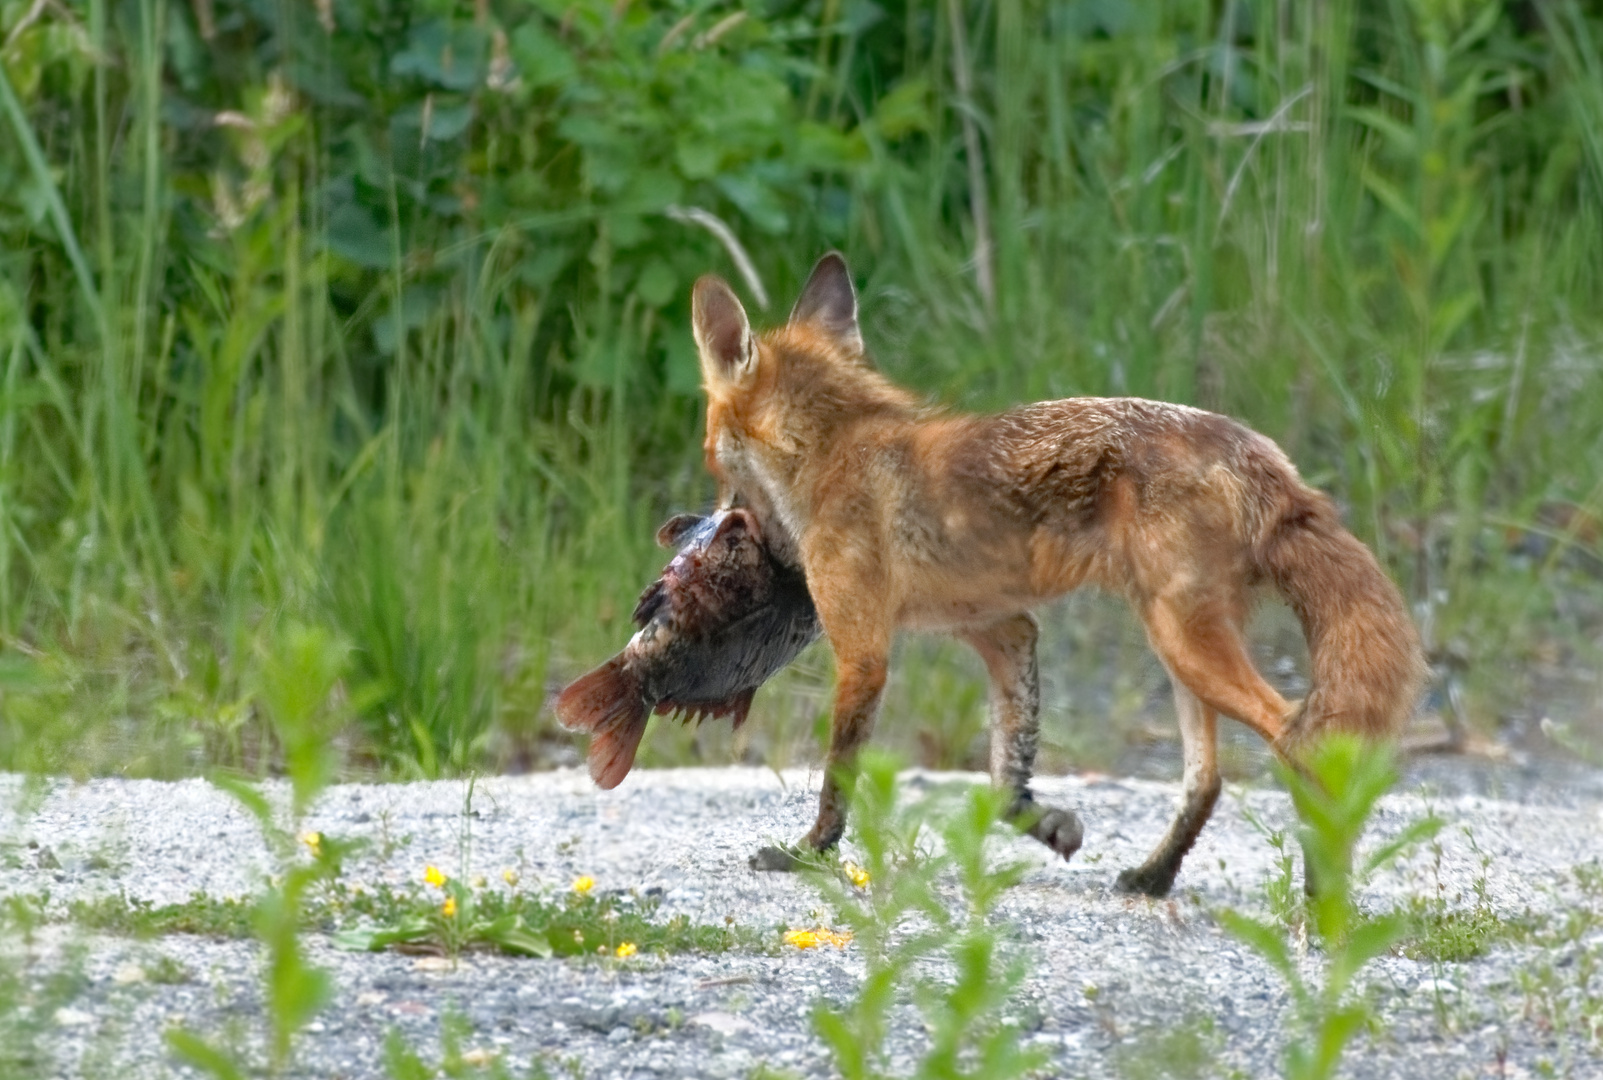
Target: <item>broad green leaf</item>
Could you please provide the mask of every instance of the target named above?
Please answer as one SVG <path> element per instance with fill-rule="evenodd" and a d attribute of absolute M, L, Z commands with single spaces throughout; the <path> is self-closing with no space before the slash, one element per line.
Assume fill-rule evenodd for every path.
<path fill-rule="evenodd" d="M 380 951 L 394 944 L 425 940 L 435 932 L 433 925 L 427 920 L 413 919 L 391 927 L 383 927 L 341 930 L 332 935 L 331 940 L 336 947 L 349 951 Z"/>
<path fill-rule="evenodd" d="M 523 80 L 534 87 L 558 87 L 568 85 L 577 75 L 577 66 L 567 47 L 547 31 L 537 19 L 526 22 L 512 34 L 511 51 Z"/>
<path fill-rule="evenodd" d="M 169 1028 L 163 1036 L 172 1050 L 191 1065 L 221 1080 L 245 1080 L 245 1070 L 228 1054 L 183 1028 Z"/>
<path fill-rule="evenodd" d="M 1366 877 L 1387 864 L 1407 849 L 1436 835 L 1446 823 L 1441 818 L 1430 816 L 1411 823 L 1397 836 L 1377 849 L 1365 860 L 1361 877 Z"/>
<path fill-rule="evenodd" d="M 272 808 L 267 799 L 254 784 L 239 774 L 217 769 L 209 778 L 212 784 L 232 797 L 253 816 L 264 830 L 269 831 L 275 828 Z"/>
<path fill-rule="evenodd" d="M 1219 919 L 1226 931 L 1246 944 L 1288 978 L 1295 978 L 1295 967 L 1288 948 L 1278 929 L 1233 911 L 1220 912 Z"/>
<path fill-rule="evenodd" d="M 491 943 L 504 951 L 543 958 L 549 958 L 554 954 L 551 942 L 546 934 L 533 932 L 520 917 L 514 914 L 508 914 L 491 922 L 477 924 L 470 930 L 469 937 Z"/>

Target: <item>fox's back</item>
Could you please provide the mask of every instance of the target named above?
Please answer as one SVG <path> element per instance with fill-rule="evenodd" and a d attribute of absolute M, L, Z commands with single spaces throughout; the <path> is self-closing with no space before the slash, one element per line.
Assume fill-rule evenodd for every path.
<path fill-rule="evenodd" d="M 1188 407 L 1134 398 L 1074 398 L 1028 405 L 993 415 L 934 415 L 872 419 L 837 443 L 828 463 L 816 473 L 820 531 L 828 544 L 872 535 L 903 595 L 943 595 L 962 608 L 990 601 L 1001 610 L 1025 606 L 1089 582 L 1122 589 L 1129 575 L 1129 549 L 1145 527 L 1194 535 L 1202 543 L 1244 551 L 1260 530 L 1267 496 L 1304 491 L 1291 464 L 1273 442 L 1227 417 Z"/>

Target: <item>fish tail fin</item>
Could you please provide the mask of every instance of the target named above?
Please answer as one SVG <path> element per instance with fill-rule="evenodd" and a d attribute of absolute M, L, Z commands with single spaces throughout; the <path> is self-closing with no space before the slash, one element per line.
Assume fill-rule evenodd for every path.
<path fill-rule="evenodd" d="M 616 787 L 630 771 L 645 730 L 648 713 L 639 680 L 627 671 L 621 659 L 615 658 L 572 683 L 557 699 L 555 710 L 559 722 L 569 730 L 591 734 L 588 755 L 589 771 L 595 783 L 604 790 Z"/>

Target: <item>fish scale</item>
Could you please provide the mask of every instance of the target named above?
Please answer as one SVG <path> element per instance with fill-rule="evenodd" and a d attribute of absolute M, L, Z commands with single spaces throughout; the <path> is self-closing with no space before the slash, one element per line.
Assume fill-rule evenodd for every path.
<path fill-rule="evenodd" d="M 732 508 L 704 517 L 680 514 L 658 530 L 658 543 L 680 549 L 658 578 L 644 590 L 632 616 L 638 629 L 622 652 L 566 688 L 556 701 L 556 715 L 566 729 L 591 734 L 588 756 L 591 777 L 603 788 L 615 787 L 630 771 L 650 714 L 729 718 L 737 729 L 745 721 L 755 690 L 792 660 L 819 635 L 818 620 L 802 573 L 779 562 L 764 543 L 760 526 L 750 511 Z"/>

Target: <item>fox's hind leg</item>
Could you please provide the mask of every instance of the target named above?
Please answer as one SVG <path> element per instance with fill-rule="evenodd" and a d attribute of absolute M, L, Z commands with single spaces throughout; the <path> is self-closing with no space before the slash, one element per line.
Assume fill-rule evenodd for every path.
<path fill-rule="evenodd" d="M 1296 709 L 1272 688 L 1253 666 L 1240 627 L 1245 607 L 1237 598 L 1198 598 L 1181 593 L 1158 595 L 1140 606 L 1150 641 L 1173 681 L 1185 757 L 1183 807 L 1165 837 L 1145 863 L 1120 875 L 1117 886 L 1123 891 L 1158 896 L 1168 893 L 1182 860 L 1212 813 L 1219 789 L 1216 755 L 1216 715 L 1222 713 L 1246 724 L 1273 746 Z"/>
<path fill-rule="evenodd" d="M 1142 865 L 1122 871 L 1117 880 L 1117 887 L 1121 892 L 1161 896 L 1169 892 L 1184 857 L 1193 845 L 1210 816 L 1222 787 L 1217 764 L 1217 713 L 1171 674 L 1184 756 L 1184 776 L 1181 808 L 1167 833 Z"/>
<path fill-rule="evenodd" d="M 1039 742 L 1039 682 L 1036 648 L 1038 628 L 1034 617 L 1023 613 L 980 630 L 969 630 L 962 635 L 977 650 L 987 667 L 990 682 L 991 772 L 993 784 L 1013 794 L 1009 814 L 1022 828 L 1066 859 L 1081 846 L 1084 831 L 1077 816 L 1069 811 L 1042 807 L 1036 803 L 1029 787 Z"/>

